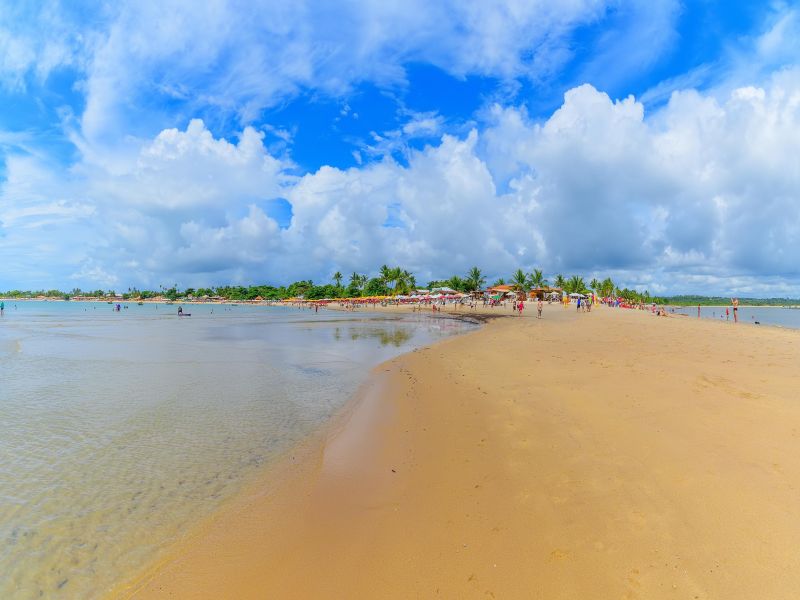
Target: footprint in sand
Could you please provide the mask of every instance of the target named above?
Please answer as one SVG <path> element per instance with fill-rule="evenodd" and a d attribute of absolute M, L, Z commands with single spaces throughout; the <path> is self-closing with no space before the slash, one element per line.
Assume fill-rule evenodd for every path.
<path fill-rule="evenodd" d="M 556 549 L 552 550 L 549 557 L 550 562 L 562 561 L 568 559 L 570 554 L 569 550 L 564 550 L 556 548 Z"/>
<path fill-rule="evenodd" d="M 626 579 L 627 584 L 627 588 L 624 598 L 627 600 L 634 600 L 640 598 L 641 583 L 640 580 L 640 573 L 638 569 L 631 569 Z"/>

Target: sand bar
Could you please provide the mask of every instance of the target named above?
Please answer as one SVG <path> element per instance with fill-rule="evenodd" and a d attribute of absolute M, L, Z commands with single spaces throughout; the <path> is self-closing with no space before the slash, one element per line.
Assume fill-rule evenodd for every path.
<path fill-rule="evenodd" d="M 797 598 L 800 583 L 800 332 L 719 323 L 681 317 L 659 318 L 640 312 L 599 308 L 587 315 L 549 305 L 541 322 L 530 315 L 494 321 L 480 330 L 395 359 L 379 368 L 354 409 L 320 443 L 304 449 L 265 479 L 263 486 L 227 508 L 167 560 L 114 595 L 147 598 Z"/>

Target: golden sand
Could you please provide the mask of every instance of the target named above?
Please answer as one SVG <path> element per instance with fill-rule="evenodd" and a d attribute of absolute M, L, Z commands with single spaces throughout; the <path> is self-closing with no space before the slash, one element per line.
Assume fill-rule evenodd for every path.
<path fill-rule="evenodd" d="M 269 474 L 261 488 L 225 510 L 171 558 L 118 595 L 139 598 L 643 598 L 784 599 L 800 597 L 800 333 L 601 308 L 584 315 L 552 305 L 540 321 L 532 315 L 495 321 L 478 331 L 406 355 L 381 366 L 359 402 L 320 444 L 284 461 L 283 475 Z"/>

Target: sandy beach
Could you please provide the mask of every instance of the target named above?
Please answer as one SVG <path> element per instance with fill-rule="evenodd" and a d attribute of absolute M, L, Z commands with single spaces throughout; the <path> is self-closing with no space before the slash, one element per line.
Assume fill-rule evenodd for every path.
<path fill-rule="evenodd" d="M 800 331 L 728 324 L 599 307 L 587 315 L 550 304 L 539 321 L 531 304 L 525 316 L 494 320 L 475 332 L 444 341 L 384 363 L 337 423 L 265 474 L 263 481 L 217 514 L 160 563 L 111 595 L 126 598 L 674 598 L 707 599 L 796 598 L 800 589 L 800 394 Z"/>

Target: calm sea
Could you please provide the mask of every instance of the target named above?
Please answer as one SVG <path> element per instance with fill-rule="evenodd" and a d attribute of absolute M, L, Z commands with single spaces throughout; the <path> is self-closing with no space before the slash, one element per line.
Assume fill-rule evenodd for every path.
<path fill-rule="evenodd" d="M 328 420 L 357 389 L 373 366 L 398 354 L 470 328 L 465 323 L 422 316 L 388 316 L 252 306 L 183 306 L 192 317 L 177 318 L 177 305 L 129 304 L 118 313 L 105 303 L 7 302 L 0 328 L 0 598 L 95 598 L 141 567 L 163 547 L 237 491 L 266 464 Z"/>
<path fill-rule="evenodd" d="M 800 309 L 773 307 L 746 307 L 739 307 L 739 323 L 769 325 L 790 328 L 800 328 Z M 701 317 L 710 319 L 733 322 L 732 308 L 728 306 L 729 316 L 725 314 L 726 307 L 705 307 L 701 308 Z M 697 317 L 697 307 L 681 307 L 674 309 L 676 313 L 686 314 L 691 317 Z"/>

